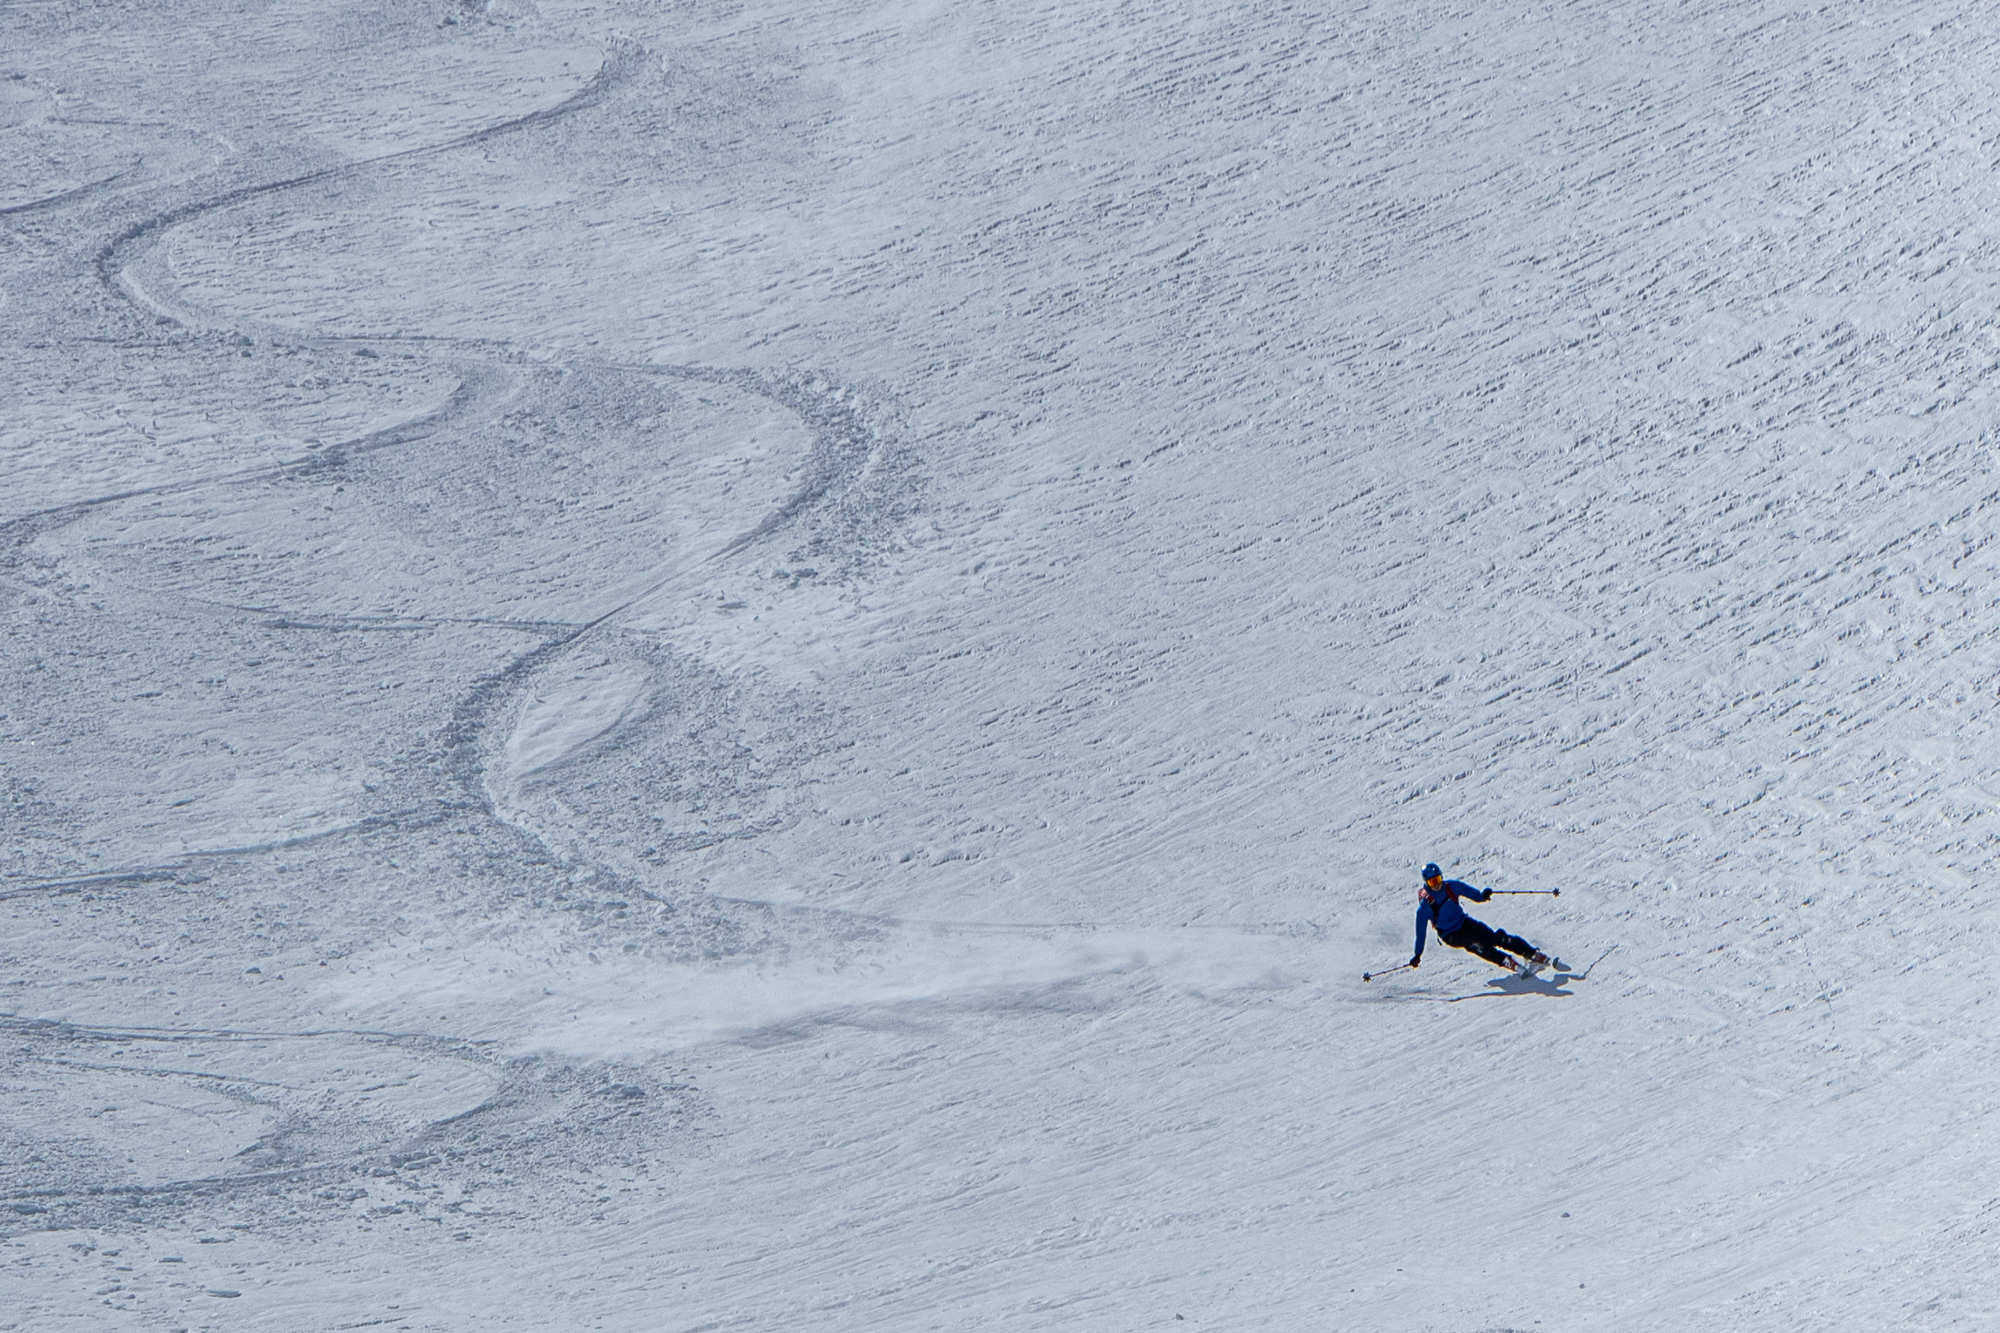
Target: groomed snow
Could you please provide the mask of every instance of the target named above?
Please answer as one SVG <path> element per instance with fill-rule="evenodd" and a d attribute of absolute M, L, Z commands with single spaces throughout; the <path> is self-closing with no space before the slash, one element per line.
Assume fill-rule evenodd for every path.
<path fill-rule="evenodd" d="M 1987 886 L 2000 868 L 2000 400 L 2000 30 L 1979 6 L 1250 4 L 653 4 L 624 0 L 17 0 L 0 10 L 0 912 L 0 1329 L 1344 1329 L 1384 1332 L 1976 1329 L 2000 1325 Z M 1418 865 L 1535 891 L 1475 910 L 1572 964 L 1524 983 L 1434 943 L 1418 971 L 1361 981 L 1408 958 Z"/>

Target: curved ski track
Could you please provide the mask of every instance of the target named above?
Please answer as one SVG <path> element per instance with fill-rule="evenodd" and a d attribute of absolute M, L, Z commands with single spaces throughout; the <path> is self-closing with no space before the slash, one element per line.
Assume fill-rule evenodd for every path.
<path fill-rule="evenodd" d="M 0 1029 L 17 1040 L 7 1065 L 102 1079 L 177 1079 L 236 1091 L 267 1120 L 234 1169 L 160 1181 L 110 1179 L 80 1158 L 53 1180 L 0 1191 L 0 1210 L 37 1229 L 124 1222 L 214 1196 L 312 1188 L 324 1202 L 358 1203 L 361 1179 L 392 1181 L 401 1192 L 391 1207 L 453 1212 L 459 1204 L 437 1204 L 443 1174 L 485 1161 L 504 1161 L 508 1180 L 546 1176 L 552 1137 L 578 1161 L 642 1138 L 682 1132 L 704 1117 L 699 1095 L 677 1073 L 605 1061 L 581 1069 L 498 1055 L 481 1043 L 418 1031 L 97 1028 L 0 1014 Z M 164 862 L 0 886 L 0 901 L 38 895 L 93 908 L 106 890 L 147 889 L 148 903 L 125 905 L 136 913 L 196 898 L 222 929 L 259 933 L 248 884 L 278 855 L 310 847 L 326 857 L 394 852 L 398 840 L 416 832 L 456 839 L 468 858 L 488 861 L 529 913 L 566 914 L 578 925 L 691 959 L 749 955 L 805 931 L 843 947 L 901 936 L 1088 937 L 1121 929 L 1110 922 L 1014 925 L 908 920 L 716 896 L 664 897 L 611 866 L 566 858 L 498 802 L 489 781 L 497 729 L 528 683 L 573 653 L 614 640 L 621 618 L 686 572 L 664 572 L 607 608 L 573 620 L 446 615 L 332 616 L 282 607 L 228 607 L 250 624 L 317 633 L 415 631 L 472 623 L 536 636 L 540 641 L 462 690 L 399 802 L 339 827 L 275 841 L 195 852 Z M 0 522 L 0 572 L 19 565 L 33 541 L 109 506 L 209 489 L 327 479 L 368 455 L 409 447 L 468 427 L 565 374 L 702 385 L 774 403 L 807 428 L 811 442 L 797 483 L 773 508 L 704 556 L 707 567 L 732 558 L 843 502 L 891 444 L 854 391 L 818 374 L 781 378 L 748 369 L 553 358 L 503 342 L 399 334 L 337 337 L 261 326 L 232 327 L 143 284 L 131 271 L 176 229 L 247 203 L 543 129 L 617 97 L 653 59 L 637 44 L 619 43 L 583 87 L 560 103 L 438 142 L 245 186 L 173 206 L 124 227 L 89 258 L 99 284 L 123 302 L 186 329 L 326 352 L 390 346 L 452 370 L 459 383 L 437 407 L 281 462 L 104 493 Z M 359 1086 L 314 1101 L 305 1082 L 225 1071 L 151 1068 L 140 1055 L 151 1046 L 282 1049 L 281 1067 L 325 1044 L 485 1072 L 492 1086 L 441 1117 L 411 1116 L 387 1126 L 362 1114 Z M 1272 938 L 1321 935 L 1314 922 L 1182 929 Z M 737 829 L 689 836 L 676 850 L 759 833 L 754 820 Z M 879 1002 L 860 995 L 818 1011 L 843 1013 Z M 79 1061 L 76 1050 L 110 1045 L 112 1057 Z M 114 183 L 116 178 L 61 197 L 75 203 Z"/>
<path fill-rule="evenodd" d="M 425 1168 L 501 1154 L 516 1176 L 546 1173 L 547 1133 L 491 1132 L 486 1122 L 510 1118 L 578 1145 L 666 1133 L 701 1115 L 695 1090 L 654 1070 L 615 1065 L 554 1069 L 538 1058 L 502 1058 L 478 1043 L 430 1034 L 334 1030 L 266 1032 L 177 1028 L 95 1028 L 0 1013 L 15 1049 L 0 1067 L 91 1071 L 100 1076 L 177 1079 L 285 1094 L 257 1098 L 276 1118 L 244 1153 L 245 1169 L 160 1181 L 103 1179 L 88 1169 L 0 1192 L 0 1212 L 35 1230 L 132 1222 L 156 1209 L 182 1207 L 197 1197 L 281 1189 L 388 1172 L 414 1197 L 438 1192 Z M 460 381 L 444 402 L 424 413 L 285 461 L 106 493 L 0 521 L 0 572 L 17 567 L 35 540 L 112 505 L 215 488 L 321 478 L 366 455 L 422 442 L 487 416 L 539 376 L 580 371 L 711 385 L 777 403 L 810 427 L 812 441 L 802 480 L 779 506 L 706 557 L 721 561 L 785 530 L 864 472 L 884 444 L 876 430 L 824 376 L 785 381 L 744 369 L 537 359 L 507 344 L 395 335 L 362 339 L 256 328 L 268 342 L 317 350 L 391 345 L 449 365 Z M 0 890 L 0 902 L 34 894 L 92 899 L 104 890 L 150 886 L 200 892 L 206 865 L 252 861 L 310 845 L 410 832 L 458 817 L 473 817 L 526 864 L 546 866 L 547 855 L 502 818 L 481 777 L 486 734 L 523 681 L 577 647 L 671 580 L 663 578 L 589 620 L 575 623 L 475 618 L 480 623 L 537 634 L 543 641 L 464 693 L 441 733 L 444 780 L 458 791 L 321 832 L 272 842 L 197 852 L 163 863 L 21 883 Z M 80 1046 L 256 1043 L 286 1046 L 329 1041 L 385 1047 L 494 1070 L 492 1094 L 448 1115 L 387 1136 L 352 1118 L 351 1107 L 309 1105 L 303 1087 L 216 1071 L 151 1069 L 140 1063 L 70 1058 Z M 96 250 L 91 262 L 104 289 L 164 322 L 209 333 L 247 335 L 138 284 L 128 269 L 178 228 L 246 202 L 449 153 L 556 124 L 617 95 L 654 57 L 634 43 L 614 43 L 590 81 L 562 102 L 435 143 L 242 187 L 166 209 L 127 226 Z M 422 629 L 468 617 L 340 618 L 241 607 L 270 627 L 324 630 Z M 745 935 L 736 919 L 748 911 L 752 939 L 769 933 L 776 913 L 767 904 L 661 905 L 683 925 L 706 917 L 708 934 Z M 125 173 L 8 209 L 7 215 L 45 212 L 87 200 L 116 185 Z"/>

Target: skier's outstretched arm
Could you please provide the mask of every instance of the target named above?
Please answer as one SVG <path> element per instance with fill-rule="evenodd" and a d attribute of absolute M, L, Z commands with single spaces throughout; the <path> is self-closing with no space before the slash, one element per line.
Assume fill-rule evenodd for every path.
<path fill-rule="evenodd" d="M 1433 909 L 1429 902 L 1419 902 L 1415 924 L 1416 929 L 1413 953 L 1410 966 L 1414 967 L 1419 965 L 1427 939 L 1428 928 L 1432 919 Z"/>

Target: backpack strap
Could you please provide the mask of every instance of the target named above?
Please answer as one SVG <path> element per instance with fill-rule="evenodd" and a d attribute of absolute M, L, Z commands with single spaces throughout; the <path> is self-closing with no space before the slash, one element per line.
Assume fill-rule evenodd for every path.
<path fill-rule="evenodd" d="M 1427 883 L 1420 890 L 1420 897 L 1435 908 L 1440 907 L 1446 903 L 1457 899 L 1458 895 L 1447 882 L 1440 886 L 1440 890 L 1435 894 Z"/>

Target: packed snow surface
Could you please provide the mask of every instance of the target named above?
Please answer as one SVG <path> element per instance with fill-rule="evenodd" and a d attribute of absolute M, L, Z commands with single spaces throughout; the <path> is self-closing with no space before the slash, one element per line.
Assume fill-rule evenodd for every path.
<path fill-rule="evenodd" d="M 1992 971 L 2000 849 L 2000 25 L 1968 5 L 1286 3 L 506 0 L 17 0 L 0 7 L 0 911 L 0 1329 L 867 1329 L 1820 1330 L 2000 1327 Z M 1527 982 L 1434 943 L 1419 970 L 1362 980 L 1409 957 L 1418 866 L 1429 859 L 1500 896 L 1474 913 L 1563 956 L 1567 970 Z"/>

